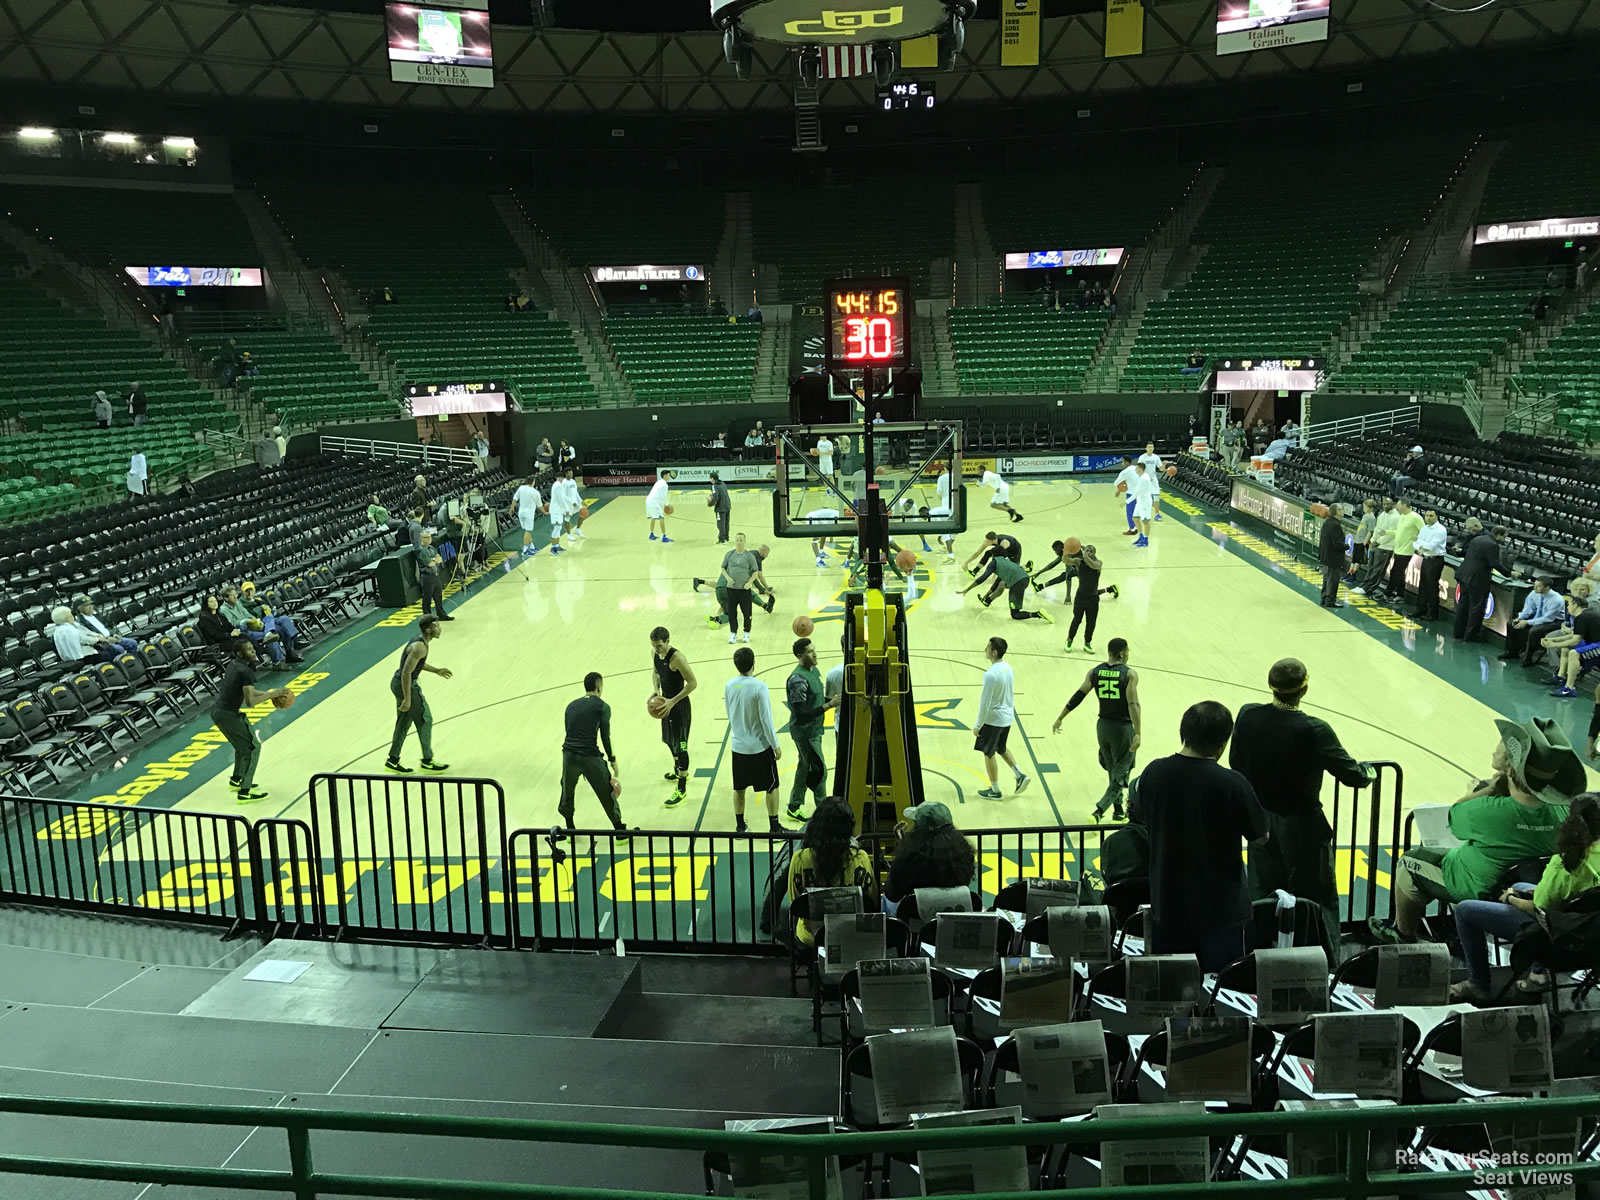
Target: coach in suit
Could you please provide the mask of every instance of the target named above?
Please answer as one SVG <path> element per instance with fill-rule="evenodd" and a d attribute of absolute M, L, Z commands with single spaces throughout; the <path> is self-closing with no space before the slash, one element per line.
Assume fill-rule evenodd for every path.
<path fill-rule="evenodd" d="M 1333 608 L 1344 607 L 1338 599 L 1338 589 L 1347 567 L 1346 534 L 1340 518 L 1342 505 L 1335 503 L 1328 505 L 1328 513 L 1321 530 L 1319 544 L 1319 559 L 1322 575 L 1321 603 L 1323 607 Z"/>
<path fill-rule="evenodd" d="M 1508 536 L 1507 528 L 1496 525 L 1490 533 L 1481 533 L 1471 539 L 1465 546 L 1461 563 L 1456 572 L 1456 580 L 1460 589 L 1456 604 L 1454 627 L 1454 640 L 1483 641 L 1482 623 L 1494 571 L 1509 575 L 1511 571 L 1502 560 L 1502 548 Z"/>

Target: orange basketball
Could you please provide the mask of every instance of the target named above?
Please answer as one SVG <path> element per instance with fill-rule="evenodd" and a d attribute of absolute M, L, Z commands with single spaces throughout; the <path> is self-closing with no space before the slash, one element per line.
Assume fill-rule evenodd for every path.
<path fill-rule="evenodd" d="M 797 637 L 807 637 L 811 635 L 815 627 L 813 619 L 806 615 L 802 615 L 795 618 L 792 624 L 792 630 Z"/>
<path fill-rule="evenodd" d="M 716 496 L 713 494 L 707 496 L 706 502 L 708 507 L 714 506 L 716 502 Z"/>
<path fill-rule="evenodd" d="M 590 509 L 586 506 L 579 508 L 578 515 L 580 519 L 587 519 L 590 514 Z"/>
<path fill-rule="evenodd" d="M 1083 546 L 1077 537 L 1067 537 L 1063 543 L 1063 550 L 1066 555 L 1075 555 L 1081 552 Z"/>
<path fill-rule="evenodd" d="M 661 718 L 666 708 L 666 700 L 660 694 L 650 696 L 647 702 L 647 711 L 650 717 L 657 719 Z"/>
<path fill-rule="evenodd" d="M 1127 482 L 1120 482 L 1116 484 L 1115 491 L 1118 495 L 1124 494 L 1127 490 Z"/>
<path fill-rule="evenodd" d="M 620 781 L 613 776 L 610 780 L 610 786 L 613 793 L 614 800 L 620 798 L 622 790 L 622 786 Z"/>
<path fill-rule="evenodd" d="M 917 561 L 917 555 L 910 549 L 903 549 L 898 552 L 895 560 L 898 567 L 903 571 L 910 571 L 915 568 Z"/>
<path fill-rule="evenodd" d="M 295 695 L 291 692 L 286 692 L 275 697 L 272 702 L 277 709 L 286 709 L 292 706 L 295 701 Z"/>
<path fill-rule="evenodd" d="M 673 506 L 667 505 L 662 508 L 663 514 L 668 516 L 672 515 L 674 511 Z"/>
<path fill-rule="evenodd" d="M 1164 474 L 1169 478 L 1173 478 L 1177 476 L 1178 472 L 1178 468 L 1174 465 L 1170 465 L 1165 468 Z"/>
<path fill-rule="evenodd" d="M 541 506 L 540 510 L 539 510 L 541 514 L 549 514 L 549 505 L 550 504 L 546 503 Z"/>

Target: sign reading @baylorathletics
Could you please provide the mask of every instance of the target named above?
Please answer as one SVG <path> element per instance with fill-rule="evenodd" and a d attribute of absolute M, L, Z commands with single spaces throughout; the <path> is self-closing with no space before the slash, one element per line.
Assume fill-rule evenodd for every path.
<path fill-rule="evenodd" d="M 892 4 L 867 0 L 711 0 L 712 20 L 719 26 L 735 20 L 747 35 L 757 40 L 796 45 L 865 45 L 873 42 L 905 40 L 940 31 L 948 24 L 949 11 L 944 0 L 896 0 Z"/>

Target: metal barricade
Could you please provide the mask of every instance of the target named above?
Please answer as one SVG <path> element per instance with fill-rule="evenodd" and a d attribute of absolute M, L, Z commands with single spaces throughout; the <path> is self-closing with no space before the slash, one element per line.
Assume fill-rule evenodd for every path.
<path fill-rule="evenodd" d="M 251 825 L 240 816 L 0 795 L 0 899 L 93 911 L 231 925 L 254 923 L 261 911 L 252 861 Z"/>
<path fill-rule="evenodd" d="M 1386 883 L 1380 888 L 1380 879 L 1389 879 L 1402 848 L 1403 769 L 1394 761 L 1378 761 L 1367 764 L 1376 770 L 1376 779 L 1365 788 L 1355 789 L 1334 781 L 1329 817 L 1334 833 L 1336 879 L 1344 896 L 1339 913 L 1343 922 L 1360 921 L 1369 916 L 1393 917 L 1392 891 Z"/>
<path fill-rule="evenodd" d="M 251 857 L 259 872 L 260 920 L 270 926 L 292 925 L 320 932 L 327 927 L 326 902 L 327 881 L 310 827 L 303 820 L 272 818 L 258 821 L 252 828 L 254 847 Z M 333 877 L 333 886 L 340 886 L 337 872 Z"/>
<path fill-rule="evenodd" d="M 327 918 L 331 925 L 355 935 L 380 934 L 389 939 L 472 944 L 510 943 L 497 874 L 508 855 L 504 792 L 496 781 L 485 779 L 318 774 L 310 783 L 310 823 L 312 842 L 322 872 L 336 876 Z"/>

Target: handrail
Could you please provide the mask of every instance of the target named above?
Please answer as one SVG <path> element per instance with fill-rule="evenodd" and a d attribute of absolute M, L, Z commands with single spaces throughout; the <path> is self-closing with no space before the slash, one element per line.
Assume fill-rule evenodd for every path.
<path fill-rule="evenodd" d="M 1483 399 L 1472 379 L 1470 377 L 1463 380 L 1463 409 L 1477 434 L 1482 435 L 1485 407 Z"/>
<path fill-rule="evenodd" d="M 1420 405 L 1410 405 L 1402 408 L 1305 425 L 1302 431 L 1301 445 L 1307 448 L 1349 437 L 1364 437 L 1403 428 L 1414 428 L 1420 424 Z"/>
<path fill-rule="evenodd" d="M 426 464 L 475 466 L 475 460 L 469 449 L 436 444 L 405 443 L 370 439 L 338 437 L 321 435 L 319 448 L 322 453 L 332 453 L 420 462 Z"/>
<path fill-rule="evenodd" d="M 1142 1194 L 1165 1197 L 1290 1195 L 1309 1198 L 1362 1198 L 1381 1194 L 1435 1192 L 1482 1183 L 1482 1172 L 1375 1172 L 1370 1169 L 1370 1138 L 1378 1132 L 1490 1122 L 1594 1116 L 1593 1096 L 1488 1101 L 1483 1103 L 1324 1109 L 1304 1111 L 1019 1124 L 803 1135 L 445 1115 L 365 1113 L 307 1107 L 211 1106 L 143 1101 L 0 1095 L 0 1112 L 62 1118 L 283 1130 L 288 1144 L 289 1169 L 268 1171 L 170 1164 L 152 1165 L 40 1155 L 0 1155 L 0 1173 L 250 1190 L 289 1191 L 301 1200 L 361 1194 L 436 1200 L 470 1197 L 614 1200 L 682 1200 L 688 1193 L 523 1183 L 370 1176 L 319 1171 L 313 1164 L 311 1134 L 327 1132 L 458 1137 L 518 1144 L 536 1143 L 795 1156 L 806 1158 L 810 1200 L 826 1200 L 830 1158 L 924 1150 L 1149 1141 L 1186 1137 L 1292 1134 L 1310 1130 L 1349 1137 L 1341 1173 L 1284 1179 L 1247 1179 L 1142 1189 Z M 1115 1200 L 1131 1192 L 1102 1186 L 1064 1191 L 973 1194 L 967 1200 L 1049 1196 L 1070 1200 Z M 1582 1180 L 1600 1178 L 1600 1160 L 1534 1166 Z"/>

